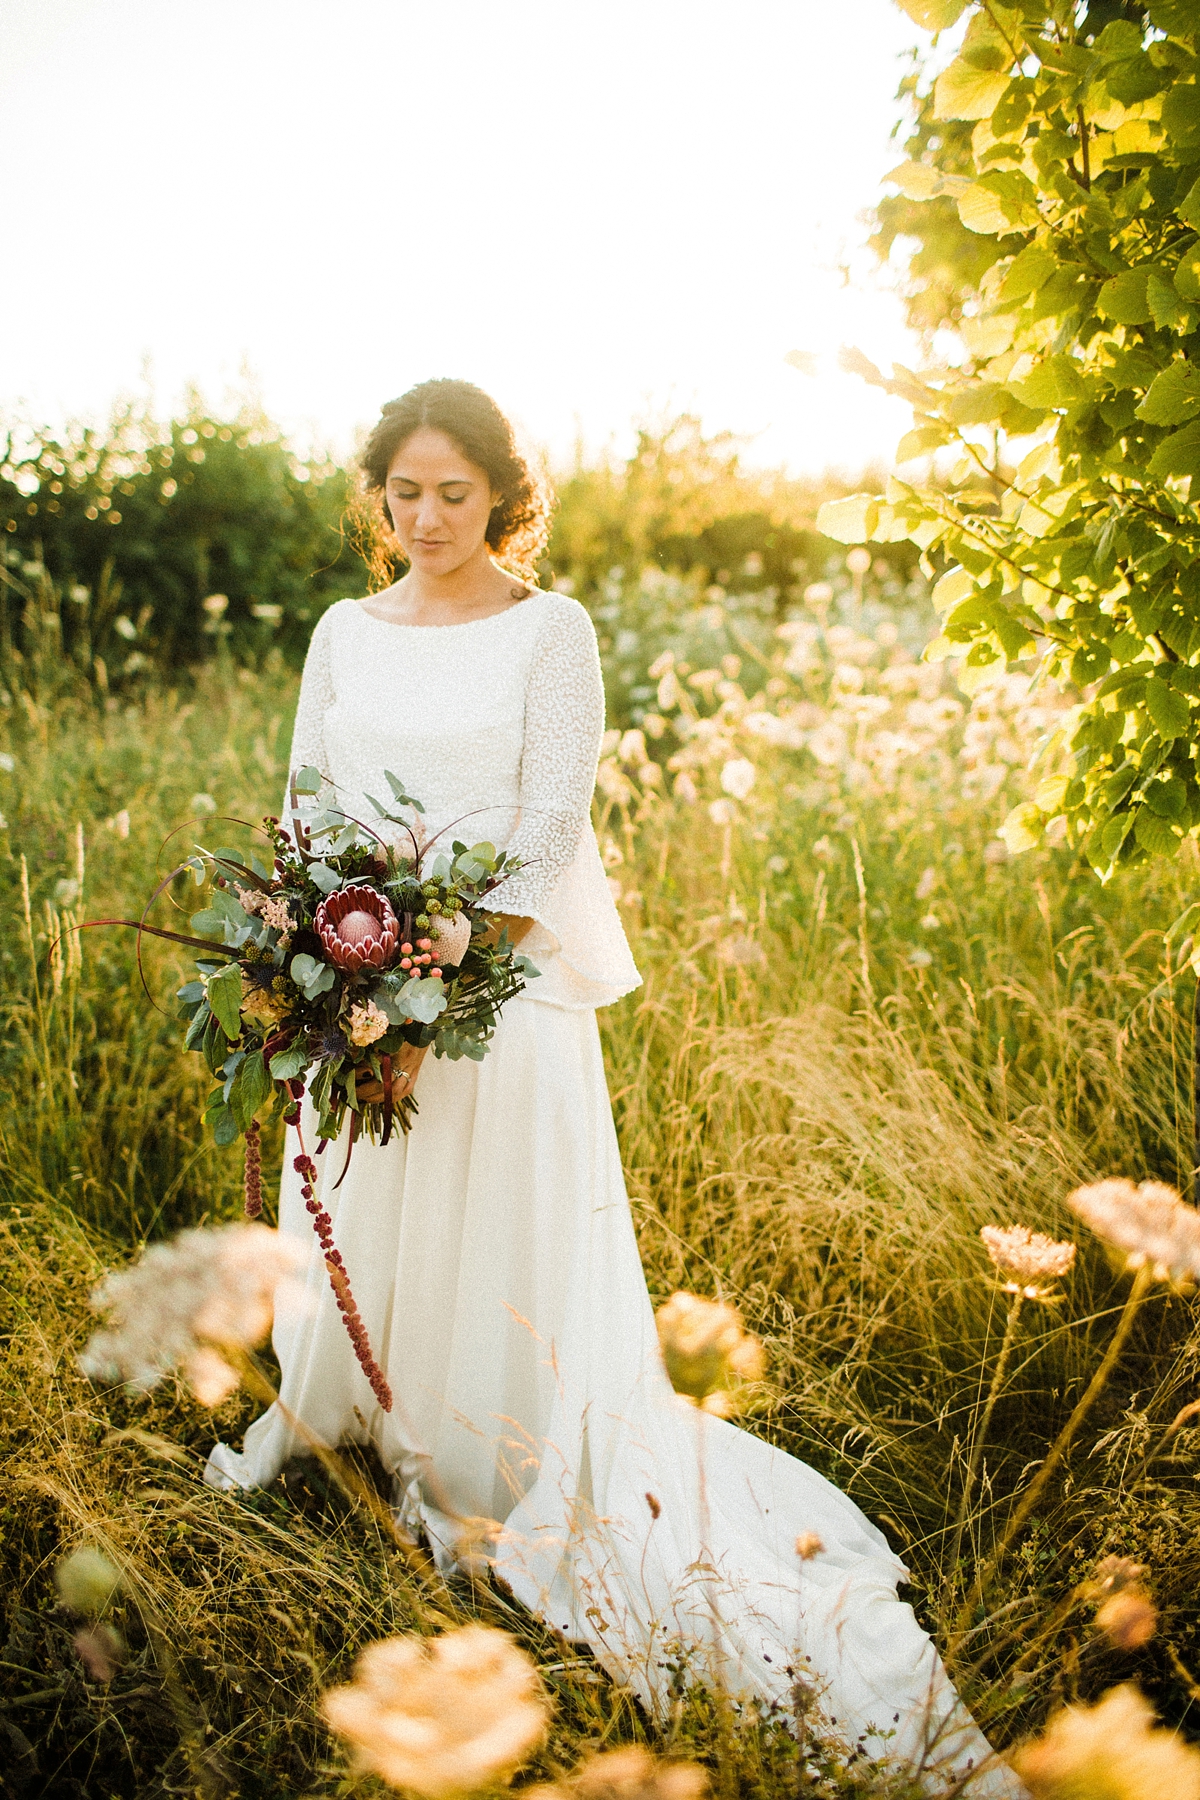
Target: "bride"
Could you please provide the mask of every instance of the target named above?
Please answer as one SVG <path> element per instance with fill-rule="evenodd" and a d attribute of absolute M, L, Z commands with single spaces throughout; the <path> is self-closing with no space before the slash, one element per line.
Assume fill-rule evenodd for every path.
<path fill-rule="evenodd" d="M 333 1153 L 321 1159 L 316 1198 L 328 1211 L 374 1351 L 397 1397 L 385 1414 L 355 1360 L 309 1227 L 289 1129 L 279 1225 L 308 1255 L 306 1305 L 280 1311 L 274 1334 L 284 1407 L 327 1441 L 372 1442 L 393 1477 L 400 1519 L 427 1537 L 444 1568 L 478 1546 L 517 1597 L 660 1712 L 671 1701 L 681 1668 L 737 1697 L 818 1710 L 830 1735 L 916 1772 L 934 1794 L 947 1782 L 975 1797 L 1024 1793 L 960 1705 L 931 1643 L 895 1590 L 906 1569 L 852 1501 L 803 1463 L 674 1396 L 663 1367 L 621 1172 L 594 1012 L 640 984 L 604 875 L 588 814 L 604 720 L 601 674 L 592 622 L 578 602 L 509 572 L 532 569 L 545 540 L 546 502 L 496 404 L 470 383 L 436 379 L 387 404 L 362 457 L 368 491 L 382 501 L 408 572 L 388 590 L 334 604 L 318 621 L 305 664 L 290 766 L 316 765 L 346 813 L 367 819 L 389 768 L 423 801 L 428 834 L 468 815 L 471 838 L 507 846 L 522 865 L 493 895 L 498 920 L 541 972 L 504 1012 L 483 1062 L 404 1057 L 393 1091 L 416 1088 L 420 1111 L 410 1136 L 359 1145 L 336 1192 Z M 272 1407 L 248 1429 L 242 1453 L 217 1445 L 205 1473 L 217 1487 L 268 1484 L 298 1447 L 281 1408 Z M 818 1554 L 798 1557 L 797 1534 L 816 1534 Z M 309 1110 L 300 1123 L 310 1146 L 317 1133 Z"/>

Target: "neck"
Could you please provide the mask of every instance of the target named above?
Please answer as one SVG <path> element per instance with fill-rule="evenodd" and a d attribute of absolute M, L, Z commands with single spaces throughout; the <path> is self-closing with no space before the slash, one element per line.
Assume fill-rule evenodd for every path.
<path fill-rule="evenodd" d="M 460 607 L 491 606 L 513 585 L 511 579 L 495 565 L 487 548 L 483 547 L 458 568 L 445 574 L 432 573 L 412 565 L 399 584 L 408 599 L 418 607 Z"/>

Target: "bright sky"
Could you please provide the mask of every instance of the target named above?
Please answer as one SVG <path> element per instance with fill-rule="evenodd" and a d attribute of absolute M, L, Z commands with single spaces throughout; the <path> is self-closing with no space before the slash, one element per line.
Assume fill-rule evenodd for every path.
<path fill-rule="evenodd" d="M 707 426 L 754 434 L 753 458 L 810 469 L 891 457 L 909 411 L 834 368 L 839 343 L 856 343 L 877 361 L 913 358 L 896 300 L 860 249 L 881 176 L 901 158 L 890 139 L 902 53 L 917 33 L 889 0 L 455 0 L 0 0 L 0 117 L 5 175 L 5 278 L 0 285 L 0 405 L 57 417 L 104 414 L 115 395 L 149 387 L 164 411 L 192 380 L 218 402 L 248 369 L 269 411 L 297 435 L 345 449 L 386 399 L 427 375 L 460 374 L 486 387 L 560 460 L 579 432 L 588 448 L 626 443 L 632 417 L 668 407 L 699 410 Z M 791 348 L 817 353 L 815 379 L 784 366 Z M 848 288 L 836 268 L 846 257 L 856 273 Z"/>

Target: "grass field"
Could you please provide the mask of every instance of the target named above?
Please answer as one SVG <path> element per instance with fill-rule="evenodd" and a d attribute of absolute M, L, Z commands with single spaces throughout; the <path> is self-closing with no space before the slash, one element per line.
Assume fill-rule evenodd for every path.
<path fill-rule="evenodd" d="M 1101 890 L 1064 843 L 1006 860 L 996 835 L 1037 734 L 1054 724 L 1020 683 L 966 700 L 881 632 L 804 630 L 754 650 L 710 616 L 654 664 L 658 709 L 605 750 L 597 827 L 646 986 L 601 1016 L 616 1116 L 649 1280 L 656 1299 L 681 1286 L 735 1301 L 770 1351 L 770 1374 L 747 1425 L 817 1467 L 852 1495 L 910 1561 L 917 1612 L 947 1650 L 973 1574 L 1105 1354 L 1130 1285 L 1063 1204 L 1075 1183 L 1115 1173 L 1188 1184 L 1191 1159 L 1191 975 L 1173 976 L 1162 935 L 1192 896 L 1194 861 Z M 60 669 L 49 623 L 39 652 L 10 670 L 0 731 L 13 767 L 1 774 L 0 1223 L 5 1252 L 0 1498 L 5 1606 L 0 1647 L 0 1760 L 14 1796 L 313 1796 L 370 1792 L 317 1721 L 316 1699 L 368 1640 L 407 1628 L 427 1604 L 404 1561 L 313 1465 L 296 1465 L 268 1492 L 231 1502 L 198 1479 L 213 1436 L 236 1437 L 255 1409 L 238 1395 L 212 1414 L 169 1384 L 144 1399 L 95 1392 L 76 1370 L 93 1283 L 151 1237 L 240 1211 L 240 1159 L 201 1140 L 199 1059 L 181 1060 L 169 999 L 182 962 L 162 944 L 146 948 L 152 1007 L 136 985 L 131 932 L 85 932 L 81 965 L 52 945 L 69 919 L 129 916 L 214 814 L 252 820 L 277 808 L 296 689 L 290 675 L 217 666 L 127 702 L 94 691 Z M 1200 1689 L 1198 1431 L 1164 1432 L 1196 1394 L 1198 1339 L 1190 1301 L 1152 1288 L 1110 1379 L 959 1645 L 954 1671 L 984 1725 L 1004 1745 L 1036 1729 L 1056 1703 L 1136 1678 L 1168 1720 L 1190 1729 Z M 797 1770 L 793 1745 L 768 1723 L 731 1719 L 697 1696 L 670 1741 L 712 1765 L 717 1793 L 902 1793 L 863 1769 Z M 956 1517 L 1007 1315 L 977 1233 L 1014 1221 L 1080 1244 L 1059 1304 L 1024 1306 L 956 1554 Z M 557 1700 L 551 1741 L 529 1773 L 544 1779 L 602 1743 L 663 1742 L 635 1707 L 528 1619 L 516 1621 Z M 110 1684 L 87 1681 L 51 1580 L 57 1559 L 82 1542 L 102 1548 L 126 1574 L 115 1617 L 130 1654 Z M 1140 1651 L 1115 1650 L 1078 1591 L 1099 1557 L 1116 1553 L 1146 1564 L 1160 1627 Z M 444 1617 L 513 1618 L 465 1588 L 436 1596 Z"/>

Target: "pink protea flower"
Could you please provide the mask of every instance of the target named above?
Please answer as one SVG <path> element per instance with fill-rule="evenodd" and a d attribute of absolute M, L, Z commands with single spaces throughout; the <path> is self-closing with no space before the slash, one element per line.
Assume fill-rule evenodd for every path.
<path fill-rule="evenodd" d="M 330 962 L 350 973 L 356 973 L 365 967 L 384 969 L 395 960 L 399 938 L 399 925 L 393 909 L 385 896 L 368 887 L 354 886 L 334 893 L 322 902 L 316 913 L 315 926 Z"/>

